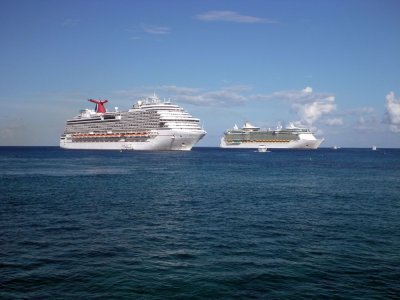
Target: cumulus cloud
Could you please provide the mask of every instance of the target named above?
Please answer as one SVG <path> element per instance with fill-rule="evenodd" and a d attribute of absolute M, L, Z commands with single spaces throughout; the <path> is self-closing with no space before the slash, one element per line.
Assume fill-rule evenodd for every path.
<path fill-rule="evenodd" d="M 292 109 L 300 118 L 301 123 L 310 126 L 313 124 L 323 116 L 331 113 L 336 110 L 336 106 L 335 99 L 334 95 L 326 93 L 315 93 L 311 87 L 306 87 L 301 90 L 295 90 L 281 91 L 275 92 L 269 95 L 256 95 L 255 99 L 260 100 L 277 100 L 286 102 L 290 104 Z"/>
<path fill-rule="evenodd" d="M 400 132 L 400 99 L 396 98 L 394 92 L 390 92 L 386 97 L 386 103 L 385 107 L 386 111 L 386 116 L 385 120 L 388 124 L 389 122 L 389 127 L 392 132 Z"/>
<path fill-rule="evenodd" d="M 164 86 L 160 88 L 170 93 L 174 94 L 174 97 L 177 102 L 185 103 L 189 103 L 194 105 L 205 106 L 216 106 L 235 105 L 239 105 L 243 104 L 247 101 L 247 97 L 243 93 L 249 90 L 250 88 L 246 86 L 234 86 L 216 90 L 214 91 L 203 91 L 199 89 L 195 88 L 180 87 L 174 86 Z"/>
<path fill-rule="evenodd" d="M 290 90 L 278 91 L 271 94 L 260 94 L 252 96 L 252 99 L 261 101 L 274 100 L 278 100 L 290 103 L 308 103 L 319 100 L 330 101 L 335 101 L 334 95 L 325 93 L 317 93 L 313 91 L 312 87 L 306 87 L 301 90 Z"/>
<path fill-rule="evenodd" d="M 198 20 L 210 22 L 213 21 L 223 21 L 227 22 L 246 23 L 277 23 L 274 21 L 263 18 L 253 16 L 243 15 L 234 11 L 220 11 L 214 10 L 216 11 L 209 11 L 202 14 L 197 15 L 196 17 Z"/>
<path fill-rule="evenodd" d="M 358 129 L 363 129 L 368 127 L 369 123 L 370 123 L 374 120 L 371 117 L 367 116 L 359 116 L 357 120 L 357 125 Z"/>
<path fill-rule="evenodd" d="M 291 108 L 296 111 L 302 122 L 307 123 L 305 124 L 311 125 L 324 115 L 332 112 L 337 109 L 333 99 L 322 99 L 324 100 L 319 100 L 308 103 L 294 103 Z"/>
<path fill-rule="evenodd" d="M 179 87 L 175 85 L 165 85 L 167 86 L 162 86 L 158 89 L 160 89 L 167 92 L 167 93 L 171 93 L 175 95 L 181 96 L 190 95 L 194 95 L 199 93 L 202 91 L 198 88 L 184 87 Z"/>
<path fill-rule="evenodd" d="M 330 118 L 325 121 L 325 123 L 326 125 L 331 126 L 336 126 L 343 125 L 343 119 L 341 118 Z"/>
<path fill-rule="evenodd" d="M 159 26 L 153 25 L 141 24 L 142 29 L 147 33 L 157 35 L 165 35 L 170 33 L 170 28 L 165 26 Z"/>
<path fill-rule="evenodd" d="M 370 131 L 371 132 L 375 132 L 380 129 L 379 126 L 379 117 L 376 112 L 376 110 L 372 107 L 355 107 L 357 108 L 348 109 L 334 114 L 339 118 L 345 119 L 348 121 L 345 123 L 352 123 L 351 128 L 357 130 L 366 132 Z M 328 119 L 324 124 L 334 126 L 329 123 Z M 344 125 L 344 120 L 343 123 Z"/>
<path fill-rule="evenodd" d="M 366 114 L 370 114 L 375 112 L 375 109 L 372 107 L 357 107 L 359 108 L 355 108 L 344 111 L 342 114 L 347 115 L 355 115 Z"/>
<path fill-rule="evenodd" d="M 120 96 L 137 99 L 145 97 L 151 94 L 155 91 L 159 91 L 171 98 L 178 103 L 186 103 L 199 106 L 231 106 L 242 105 L 248 101 L 248 98 L 245 93 L 250 90 L 250 87 L 242 85 L 227 87 L 215 90 L 207 91 L 199 88 L 185 87 L 181 87 L 174 85 L 164 85 L 166 86 L 151 87 L 139 88 L 141 89 L 122 90 L 114 91 L 114 93 Z"/>
<path fill-rule="evenodd" d="M 379 119 L 380 118 L 375 115 L 371 114 L 367 114 L 363 115 L 359 115 L 354 126 L 359 131 L 372 133 L 370 132 L 378 132 L 382 129 L 379 128 Z"/>

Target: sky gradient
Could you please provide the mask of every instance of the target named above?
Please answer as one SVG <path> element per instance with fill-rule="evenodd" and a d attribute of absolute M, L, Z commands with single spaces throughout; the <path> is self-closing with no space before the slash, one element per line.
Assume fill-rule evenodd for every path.
<path fill-rule="evenodd" d="M 333 0 L 215 1 L 140 1 L 124 0 L 48 1 L 0 0 L 0 146 L 23 145 L 57 145 L 67 119 L 74 117 L 80 109 L 92 108 L 89 98 L 109 99 L 108 109 L 128 110 L 139 98 L 156 92 L 161 98 L 169 98 L 200 119 L 208 135 L 196 146 L 218 146 L 220 138 L 225 130 L 248 121 L 260 127 L 271 128 L 291 122 L 309 127 L 320 137 L 325 137 L 324 147 L 338 146 L 345 147 L 400 147 L 400 1 L 380 0 L 337 1 Z"/>

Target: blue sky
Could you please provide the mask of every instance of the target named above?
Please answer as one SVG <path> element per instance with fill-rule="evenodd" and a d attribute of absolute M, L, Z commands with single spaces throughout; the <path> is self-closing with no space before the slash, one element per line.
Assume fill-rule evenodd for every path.
<path fill-rule="evenodd" d="M 140 1 L 126 0 L 46 1 L 0 0 L 0 145 L 57 145 L 67 119 L 76 115 L 80 109 L 91 108 L 88 98 L 109 99 L 108 109 L 118 106 L 120 110 L 126 110 L 141 97 L 155 92 L 162 98 L 170 98 L 200 119 L 208 134 L 197 146 L 217 146 L 223 131 L 247 120 L 260 127 L 273 128 L 279 123 L 295 122 L 312 128 L 318 136 L 326 138 L 323 146 L 362 147 L 400 147 L 400 1 L 378 0 L 326 1 L 322 0 L 184 1 Z"/>

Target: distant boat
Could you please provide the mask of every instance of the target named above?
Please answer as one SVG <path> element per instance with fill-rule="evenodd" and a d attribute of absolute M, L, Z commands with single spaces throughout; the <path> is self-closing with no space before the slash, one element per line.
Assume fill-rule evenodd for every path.
<path fill-rule="evenodd" d="M 375 151 L 377 150 L 377 148 L 374 144 L 374 146 L 372 146 L 372 150 Z"/>
<path fill-rule="evenodd" d="M 258 148 L 258 152 L 267 152 L 267 148 L 266 145 L 260 145 Z"/>
<path fill-rule="evenodd" d="M 336 150 L 339 148 L 335 145 L 334 147 L 333 145 L 333 149 Z"/>

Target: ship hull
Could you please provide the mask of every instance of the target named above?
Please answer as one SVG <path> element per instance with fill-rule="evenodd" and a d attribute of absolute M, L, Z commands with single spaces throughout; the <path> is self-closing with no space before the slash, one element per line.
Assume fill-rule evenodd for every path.
<path fill-rule="evenodd" d="M 284 142 L 243 142 L 236 144 L 227 144 L 222 137 L 220 147 L 223 148 L 250 149 L 257 149 L 261 146 L 265 146 L 269 149 L 317 149 L 323 141 L 323 139 L 307 140 L 295 140 Z"/>
<path fill-rule="evenodd" d="M 156 135 L 144 141 L 109 141 L 93 142 L 89 141 L 81 142 L 73 141 L 66 136 L 60 140 L 60 147 L 64 149 L 91 150 L 132 150 L 155 151 L 190 151 L 197 142 L 204 137 L 206 131 L 168 130 L 160 130 Z"/>

